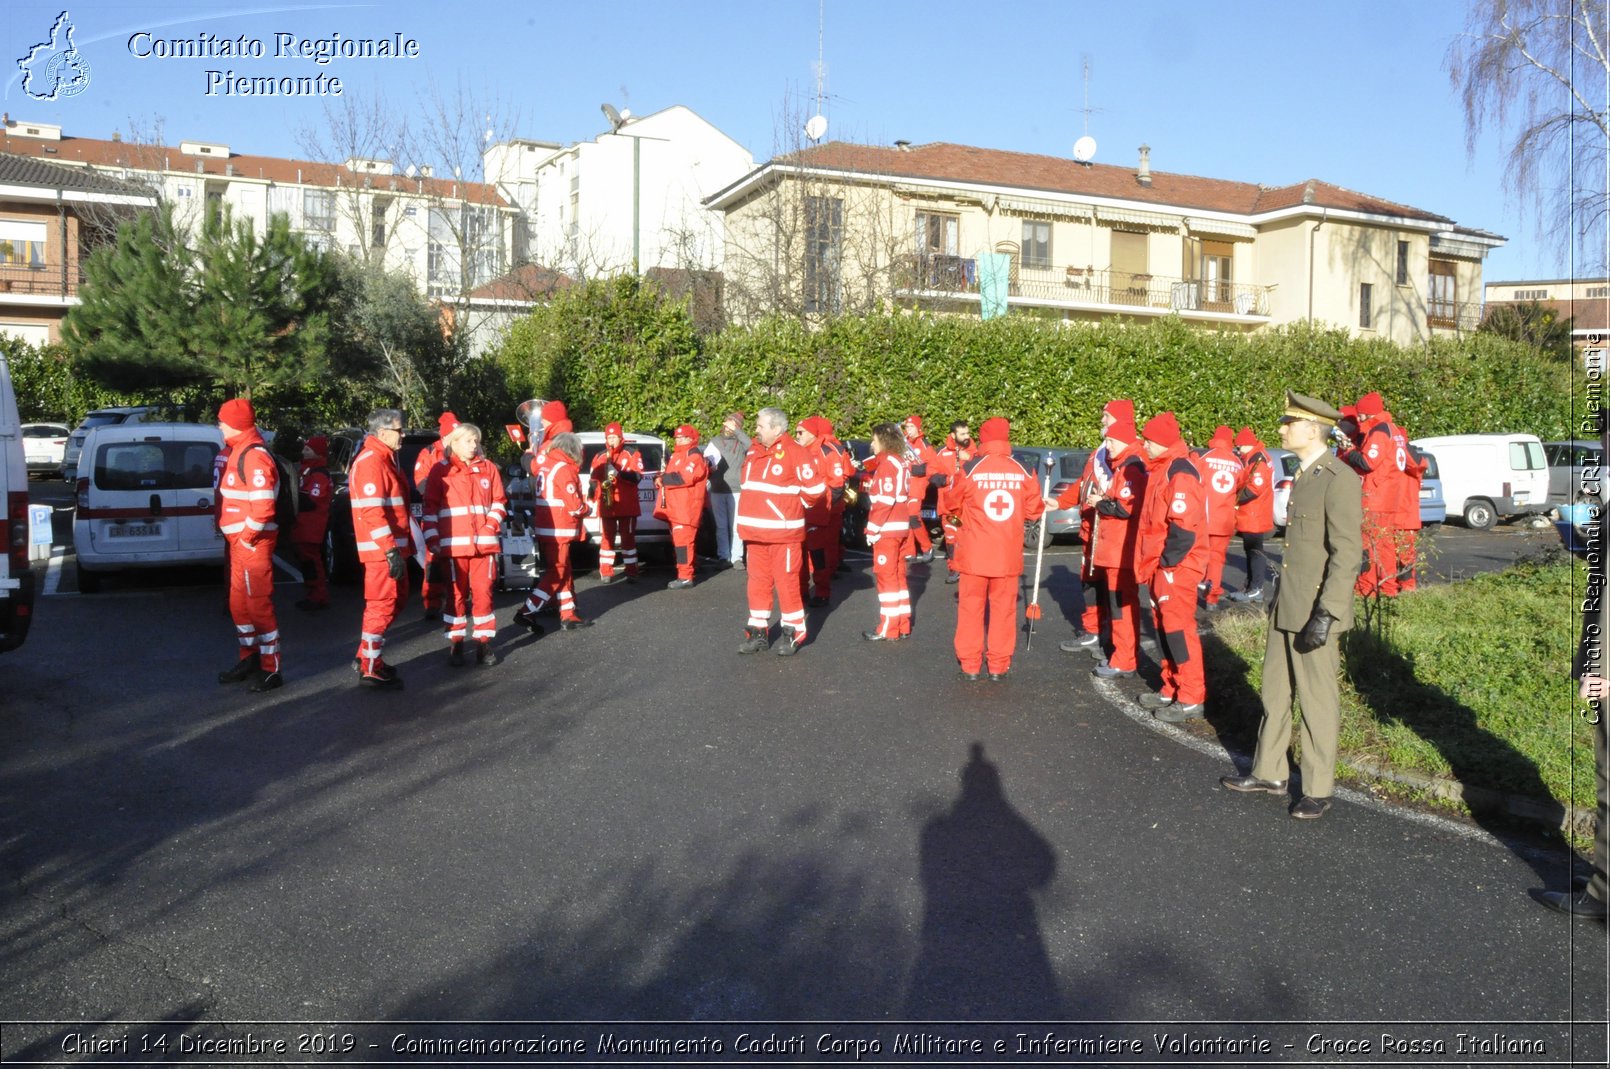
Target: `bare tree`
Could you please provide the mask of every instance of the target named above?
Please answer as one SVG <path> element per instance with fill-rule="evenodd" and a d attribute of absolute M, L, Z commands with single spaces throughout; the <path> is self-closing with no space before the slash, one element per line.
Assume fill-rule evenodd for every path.
<path fill-rule="evenodd" d="M 1610 146 L 1610 25 L 1604 0 L 1472 0 L 1468 29 L 1449 47 L 1448 66 L 1453 83 L 1462 95 L 1467 131 L 1467 151 L 1474 155 L 1481 134 L 1493 129 L 1506 141 L 1507 186 L 1518 197 L 1533 204 L 1538 234 L 1579 249 L 1582 265 L 1589 270 L 1610 266 L 1606 221 L 1610 192 L 1606 169 Z"/>

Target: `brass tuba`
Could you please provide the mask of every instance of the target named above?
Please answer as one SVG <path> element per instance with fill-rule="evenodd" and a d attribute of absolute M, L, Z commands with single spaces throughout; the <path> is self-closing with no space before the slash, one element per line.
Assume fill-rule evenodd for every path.
<path fill-rule="evenodd" d="M 541 414 L 548 401 L 538 398 L 533 398 L 520 403 L 515 410 L 516 421 L 526 430 L 529 436 L 527 448 L 534 449 L 541 440 L 543 427 Z"/>

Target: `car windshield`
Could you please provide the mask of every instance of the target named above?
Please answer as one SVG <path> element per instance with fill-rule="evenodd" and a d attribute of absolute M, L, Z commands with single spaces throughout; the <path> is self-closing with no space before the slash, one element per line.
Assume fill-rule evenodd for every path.
<path fill-rule="evenodd" d="M 1426 467 L 1423 478 L 1441 480 L 1435 455 L 1427 452 L 1421 452 L 1421 457 L 1425 463 Z"/>
<path fill-rule="evenodd" d="M 126 418 L 126 413 L 97 412 L 88 414 L 80 426 L 80 430 L 86 430 L 100 426 L 122 424 Z"/>

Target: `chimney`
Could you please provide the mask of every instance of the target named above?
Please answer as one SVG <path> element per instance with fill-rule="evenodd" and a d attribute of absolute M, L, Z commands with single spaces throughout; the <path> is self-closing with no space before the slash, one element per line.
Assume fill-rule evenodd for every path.
<path fill-rule="evenodd" d="M 111 138 L 112 142 L 117 143 L 121 142 L 121 133 L 118 131 L 113 131 Z"/>
<path fill-rule="evenodd" d="M 235 176 L 235 166 L 231 163 L 227 163 L 225 172 L 226 176 L 231 177 Z"/>
<path fill-rule="evenodd" d="M 900 152 L 910 152 L 911 143 L 910 140 L 900 139 L 893 142 L 895 146 Z"/>
<path fill-rule="evenodd" d="M 1150 145 L 1142 144 L 1139 148 L 1139 165 L 1136 175 L 1136 179 L 1139 184 L 1149 188 L 1152 183 L 1149 161 Z"/>

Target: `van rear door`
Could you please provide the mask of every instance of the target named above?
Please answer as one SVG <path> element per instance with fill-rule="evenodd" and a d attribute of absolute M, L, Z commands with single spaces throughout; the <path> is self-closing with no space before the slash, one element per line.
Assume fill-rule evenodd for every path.
<path fill-rule="evenodd" d="M 87 484 L 82 485 L 78 520 L 86 523 L 93 552 L 104 554 L 176 553 L 180 546 L 181 517 L 177 515 L 178 493 L 174 471 L 184 449 L 179 443 L 171 442 L 168 433 L 154 429 L 149 431 L 90 433 L 79 468 Z"/>
<path fill-rule="evenodd" d="M 208 433 L 203 427 L 192 430 L 175 430 L 166 446 L 174 482 L 175 501 L 173 515 L 178 518 L 179 549 L 183 552 L 211 551 L 223 555 L 224 539 L 217 526 L 215 505 L 217 494 L 213 484 L 215 459 L 222 446 L 221 436 L 215 431 Z"/>
<path fill-rule="evenodd" d="M 1534 506 L 1536 510 L 1546 509 L 1549 502 L 1549 474 L 1547 460 L 1540 440 L 1529 436 L 1509 440 L 1507 452 L 1507 457 L 1514 502 L 1520 506 Z"/>

